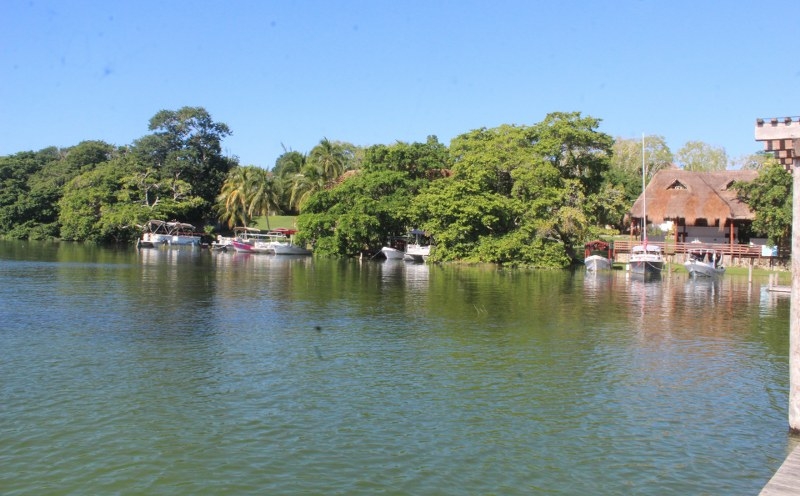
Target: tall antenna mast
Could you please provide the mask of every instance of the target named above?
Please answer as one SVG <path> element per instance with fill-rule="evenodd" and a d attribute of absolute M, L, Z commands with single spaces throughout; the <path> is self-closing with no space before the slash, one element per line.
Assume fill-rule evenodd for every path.
<path fill-rule="evenodd" d="M 643 204 L 642 211 L 643 209 L 642 228 L 642 237 L 646 245 L 647 236 L 646 229 L 647 229 L 646 216 L 646 174 L 645 151 L 645 136 L 643 132 L 642 137 L 642 192 Z"/>

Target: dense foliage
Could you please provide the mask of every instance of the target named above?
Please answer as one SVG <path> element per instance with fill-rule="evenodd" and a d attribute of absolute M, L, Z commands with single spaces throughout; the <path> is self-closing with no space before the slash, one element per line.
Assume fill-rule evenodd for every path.
<path fill-rule="evenodd" d="M 497 128 L 476 130 L 457 137 L 451 143 L 450 154 L 453 159 L 453 176 L 431 184 L 412 203 L 412 214 L 422 228 L 435 234 L 437 246 L 433 256 L 440 260 L 458 260 L 544 267 L 563 267 L 578 258 L 573 248 L 592 235 L 602 213 L 598 206 L 603 203 L 598 197 L 604 190 L 602 177 L 608 168 L 613 139 L 596 130 L 599 120 L 576 113 L 554 113 L 535 126 L 501 126 Z"/>
<path fill-rule="evenodd" d="M 606 185 L 603 178 L 610 162 L 612 138 L 597 131 L 599 120 L 576 113 L 554 113 L 535 126 L 509 126 L 471 131 L 453 139 L 449 150 L 431 136 L 426 143 L 379 145 L 367 149 L 361 172 L 333 188 L 323 190 L 312 196 L 299 217 L 298 224 L 305 240 L 312 242 L 317 253 L 350 255 L 375 252 L 387 238 L 404 234 L 416 226 L 432 234 L 436 244 L 433 259 L 445 261 L 455 260 L 546 267 L 563 267 L 578 257 L 573 248 L 593 233 L 597 224 L 606 214 L 602 197 L 615 187 Z"/>
<path fill-rule="evenodd" d="M 755 181 L 735 183 L 735 187 L 739 198 L 747 204 L 755 214 L 752 229 L 756 232 L 767 234 L 770 244 L 778 246 L 781 253 L 789 253 L 791 245 L 792 215 L 792 175 L 781 163 L 771 159 L 761 170 Z"/>
<path fill-rule="evenodd" d="M 136 226 L 151 218 L 162 219 L 178 219 L 202 224 L 215 218 L 212 208 L 228 172 L 237 163 L 221 155 L 221 140 L 231 133 L 226 125 L 214 122 L 203 108 L 185 107 L 177 111 L 160 111 L 150 121 L 149 128 L 153 133 L 136 140 L 132 145 L 118 148 L 100 141 L 87 141 L 66 149 L 49 148 L 36 153 L 26 152 L 0 158 L 0 177 L 3 192 L 0 196 L 0 233 L 7 237 L 40 239 L 57 237 L 68 240 L 103 242 L 128 241 L 139 234 Z"/>
<path fill-rule="evenodd" d="M 377 250 L 388 237 L 406 234 L 410 226 L 418 221 L 410 215 L 410 205 L 419 192 L 433 180 L 446 174 L 450 163 L 447 148 L 434 137 L 429 137 L 426 143 L 397 143 L 391 146 L 375 145 L 365 150 L 363 161 L 359 170 L 334 187 L 323 189 L 310 196 L 298 219 L 301 240 L 313 243 L 316 253 L 353 255 Z"/>
<path fill-rule="evenodd" d="M 271 170 L 238 162 L 221 154 L 221 141 L 232 133 L 226 124 L 215 122 L 204 108 L 187 106 L 176 111 L 161 110 L 149 121 L 149 134 L 121 147 L 89 140 L 67 149 L 50 148 L 0 157 L 0 236 L 37 239 L 54 238 L 102 243 L 131 241 L 148 219 L 177 220 L 201 226 L 207 231 L 253 225 L 258 218 L 279 214 L 297 215 L 298 241 L 312 244 L 316 254 L 355 256 L 376 253 L 388 239 L 403 236 L 416 227 L 431 235 L 436 245 L 431 258 L 442 261 L 484 262 L 531 267 L 563 267 L 581 258 L 576 248 L 607 230 L 619 227 L 645 181 L 657 171 L 673 165 L 673 157 L 662 136 L 615 140 L 598 130 L 600 120 L 577 113 L 552 112 L 541 122 L 527 126 L 506 125 L 469 131 L 454 138 L 448 148 L 432 135 L 423 143 L 397 143 L 364 148 L 324 138 L 307 154 L 289 150 L 279 157 Z M 754 226 L 775 240 L 786 239 L 785 178 L 765 167 L 763 182 L 741 188 L 741 194 L 760 215 Z M 679 159 L 694 169 L 718 169 L 724 160 L 724 151 L 693 141 L 679 152 Z"/>

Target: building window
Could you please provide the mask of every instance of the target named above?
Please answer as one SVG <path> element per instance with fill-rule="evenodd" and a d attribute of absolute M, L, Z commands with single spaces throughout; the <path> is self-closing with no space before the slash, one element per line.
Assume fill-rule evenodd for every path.
<path fill-rule="evenodd" d="M 685 190 L 687 189 L 685 185 L 676 179 L 667 189 L 670 190 Z"/>

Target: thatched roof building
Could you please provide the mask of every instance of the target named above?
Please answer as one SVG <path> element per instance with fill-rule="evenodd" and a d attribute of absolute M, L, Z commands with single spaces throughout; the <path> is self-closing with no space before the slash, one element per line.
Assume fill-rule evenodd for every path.
<path fill-rule="evenodd" d="M 738 200 L 736 192 L 731 186 L 736 181 L 753 181 L 757 176 L 757 171 L 747 170 L 709 172 L 694 172 L 677 169 L 666 169 L 657 172 L 646 187 L 646 195 L 641 195 L 631 208 L 630 217 L 641 220 L 643 208 L 643 196 L 646 196 L 646 212 L 648 221 L 659 224 L 669 220 L 681 220 L 680 224 L 695 225 L 699 219 L 704 219 L 707 226 L 723 226 L 730 222 L 741 221 L 753 221 L 754 215 L 746 204 Z"/>

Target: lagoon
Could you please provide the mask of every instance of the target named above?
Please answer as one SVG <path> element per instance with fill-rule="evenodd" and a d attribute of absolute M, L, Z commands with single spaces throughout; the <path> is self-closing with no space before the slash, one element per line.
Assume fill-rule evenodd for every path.
<path fill-rule="evenodd" d="M 654 494 L 758 494 L 791 449 L 787 420 L 788 386 L 789 297 L 765 291 L 768 282 L 730 274 L 715 282 L 690 279 L 681 267 L 654 282 L 631 279 L 623 270 L 589 276 L 581 271 L 539 271 L 212 252 L 195 248 L 113 249 L 72 244 L 1 241 L 0 252 L 0 487 L 4 494 L 445 494 Z"/>

